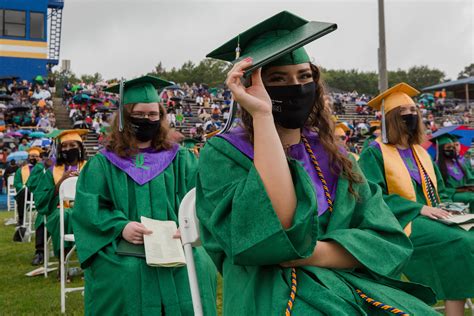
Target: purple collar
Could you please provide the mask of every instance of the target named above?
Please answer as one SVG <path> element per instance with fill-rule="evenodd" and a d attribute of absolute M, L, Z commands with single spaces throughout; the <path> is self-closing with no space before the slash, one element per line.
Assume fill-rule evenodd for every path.
<path fill-rule="evenodd" d="M 100 152 L 114 165 L 132 178 L 137 184 L 142 185 L 150 181 L 162 173 L 173 161 L 179 149 L 179 145 L 175 144 L 171 149 L 157 152 L 150 149 L 140 150 L 139 154 L 133 157 L 122 158 L 113 152 L 103 149 Z"/>
<path fill-rule="evenodd" d="M 304 170 L 306 170 L 312 181 L 316 192 L 318 204 L 318 215 L 320 216 L 326 212 L 328 208 L 328 203 L 325 196 L 323 187 L 321 182 L 306 150 L 303 143 L 299 143 L 289 147 L 288 152 L 288 156 L 303 163 Z M 319 164 L 329 188 L 331 194 L 331 198 L 334 204 L 337 185 L 338 173 L 332 172 L 330 167 L 329 158 L 322 145 L 319 141 L 319 137 L 316 133 L 304 130 L 303 135 L 307 138 Z M 244 129 L 240 127 L 238 127 L 231 130 L 229 133 L 218 135 L 216 136 L 223 138 L 249 158 L 253 160 L 254 154 L 253 144 L 250 142 Z"/>
<path fill-rule="evenodd" d="M 410 176 L 417 184 L 422 185 L 421 180 L 420 173 L 414 157 L 411 148 L 405 149 L 399 149 L 397 148 L 401 158 L 405 165 L 410 175 Z M 378 142 L 375 141 L 370 144 L 370 146 L 375 147 L 381 150 L 380 146 Z"/>
<path fill-rule="evenodd" d="M 453 177 L 456 181 L 459 181 L 463 179 L 464 175 L 463 169 L 462 168 L 459 162 L 446 162 L 447 169 L 449 176 Z"/>
<path fill-rule="evenodd" d="M 422 185 L 419 169 L 415 159 L 411 148 L 405 149 L 397 149 L 410 175 L 412 179 L 420 185 Z"/>

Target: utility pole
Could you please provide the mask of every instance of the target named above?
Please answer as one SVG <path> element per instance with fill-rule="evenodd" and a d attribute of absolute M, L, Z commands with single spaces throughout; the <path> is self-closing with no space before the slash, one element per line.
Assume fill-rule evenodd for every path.
<path fill-rule="evenodd" d="M 386 58 L 385 30 L 384 7 L 384 0 L 378 0 L 378 9 L 379 31 L 379 40 L 378 57 L 379 79 L 379 92 L 382 92 L 388 89 L 387 65 Z"/>

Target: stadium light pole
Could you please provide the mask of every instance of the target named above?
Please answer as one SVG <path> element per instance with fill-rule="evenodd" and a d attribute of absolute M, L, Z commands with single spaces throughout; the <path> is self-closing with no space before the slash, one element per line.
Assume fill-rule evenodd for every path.
<path fill-rule="evenodd" d="M 382 92 L 388 89 L 388 83 L 387 68 L 386 55 L 385 32 L 384 6 L 384 0 L 378 0 L 378 10 L 379 32 L 379 40 L 378 57 L 379 79 L 379 91 Z"/>

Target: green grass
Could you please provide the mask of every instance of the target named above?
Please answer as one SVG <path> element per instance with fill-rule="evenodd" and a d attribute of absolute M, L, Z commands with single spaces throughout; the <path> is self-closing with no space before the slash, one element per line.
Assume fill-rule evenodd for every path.
<path fill-rule="evenodd" d="M 34 240 L 30 243 L 16 243 L 12 242 L 12 237 L 14 233 L 14 226 L 4 226 L 4 220 L 12 216 L 12 212 L 0 212 L 0 315 L 61 315 L 60 310 L 60 284 L 57 278 L 57 271 L 50 272 L 48 279 L 42 276 L 30 277 L 24 275 L 35 268 L 30 264 L 34 253 Z M 84 310 L 83 303 L 83 297 L 80 292 L 74 292 L 68 294 L 66 302 L 66 315 L 82 315 Z M 221 314 L 222 308 L 222 281 L 219 276 L 218 283 L 218 296 L 217 303 L 219 314 Z M 75 277 L 72 282 L 66 286 L 83 286 L 83 282 L 80 277 Z M 466 310 L 464 315 L 469 316 L 470 312 Z M 441 301 L 436 305 L 442 305 Z"/>
<path fill-rule="evenodd" d="M 46 279 L 44 276 L 28 277 L 24 274 L 36 268 L 30 264 L 34 254 L 34 237 L 30 243 L 16 243 L 12 241 L 15 228 L 14 226 L 4 226 L 4 220 L 13 216 L 11 212 L 6 212 L 0 211 L 0 316 L 13 315 L 61 315 L 60 310 L 60 284 L 57 278 L 57 271 L 52 271 Z M 68 294 L 66 301 L 66 315 L 83 315 L 84 310 L 83 297 L 80 291 Z M 222 292 L 221 279 L 219 276 L 218 293 L 218 310 L 222 311 Z M 76 287 L 83 286 L 83 282 L 80 277 L 75 277 L 68 287 Z M 55 258 L 50 261 L 57 262 Z"/>
<path fill-rule="evenodd" d="M 52 271 L 46 279 L 42 276 L 30 277 L 25 276 L 26 273 L 34 269 L 31 263 L 34 253 L 34 239 L 29 243 L 14 243 L 12 240 L 15 228 L 14 226 L 4 226 L 4 219 L 12 217 L 12 212 L 0 212 L 0 315 L 60 315 L 60 284 L 57 278 L 57 271 Z M 66 315 L 83 315 L 83 297 L 80 292 L 74 292 L 68 294 L 66 302 Z M 68 286 L 82 286 L 83 282 L 80 277 L 76 277 Z"/>

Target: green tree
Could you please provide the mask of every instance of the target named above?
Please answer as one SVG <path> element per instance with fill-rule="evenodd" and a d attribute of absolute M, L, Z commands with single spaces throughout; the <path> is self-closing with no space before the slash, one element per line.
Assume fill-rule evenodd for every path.
<path fill-rule="evenodd" d="M 408 69 L 407 74 L 407 78 L 406 83 L 418 89 L 421 89 L 425 87 L 437 84 L 442 83 L 445 77 L 445 73 L 439 69 L 431 68 L 427 66 L 415 66 Z"/>
<path fill-rule="evenodd" d="M 103 81 L 103 78 L 101 74 L 96 72 L 92 75 L 85 74 L 80 76 L 81 81 L 87 83 L 95 83 Z"/>
<path fill-rule="evenodd" d="M 61 71 L 57 70 L 53 72 L 48 75 L 55 79 L 56 85 L 56 96 L 62 96 L 62 94 L 64 87 L 68 82 L 74 85 L 80 82 L 80 79 L 71 71 Z"/>
<path fill-rule="evenodd" d="M 458 74 L 458 78 L 456 79 L 462 79 L 474 76 L 474 63 L 471 64 L 467 66 Z"/>
<path fill-rule="evenodd" d="M 167 80 L 182 84 L 185 83 L 200 83 L 209 85 L 211 87 L 224 83 L 227 73 L 230 69 L 230 64 L 225 62 L 211 59 L 204 59 L 197 65 L 191 61 L 187 61 L 179 68 L 174 67 L 169 70 L 164 69 L 166 68 L 159 62 L 153 71 L 148 74 L 154 75 Z"/>

